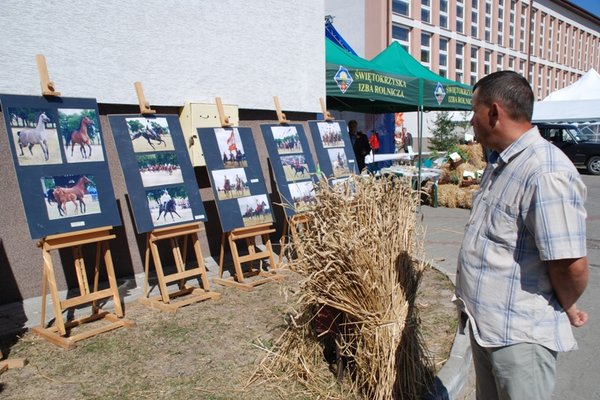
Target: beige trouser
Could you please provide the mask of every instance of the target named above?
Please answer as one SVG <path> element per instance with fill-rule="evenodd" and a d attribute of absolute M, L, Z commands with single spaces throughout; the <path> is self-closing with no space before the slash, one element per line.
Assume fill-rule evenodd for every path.
<path fill-rule="evenodd" d="M 471 344 L 476 375 L 476 399 L 481 400 L 550 400 L 554 389 L 557 353 L 538 344 L 522 343 L 503 347 L 489 348 L 482 347 L 474 340 L 471 332 Z"/>

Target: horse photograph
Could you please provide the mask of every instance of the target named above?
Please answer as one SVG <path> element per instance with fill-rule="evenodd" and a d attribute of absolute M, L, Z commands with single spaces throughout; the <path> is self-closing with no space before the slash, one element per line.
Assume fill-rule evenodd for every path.
<path fill-rule="evenodd" d="M 300 182 L 288 184 L 288 188 L 290 193 L 291 199 L 286 199 L 287 203 L 293 207 L 296 212 L 302 212 L 310 209 L 316 205 L 316 196 L 315 189 L 314 185 L 312 181 L 307 181 L 303 182 Z"/>
<path fill-rule="evenodd" d="M 176 223 L 180 223 L 193 220 L 194 218 L 187 193 L 184 186 L 177 186 L 175 187 L 162 187 L 146 191 L 146 197 L 149 210 L 153 224 L 156 227 Z"/>
<path fill-rule="evenodd" d="M 343 148 L 337 148 L 335 149 L 328 149 L 328 155 L 332 166 L 333 172 L 334 177 L 340 177 L 348 175 L 351 173 L 346 156 Z"/>
<path fill-rule="evenodd" d="M 161 152 L 150 154 L 135 154 L 143 186 L 146 187 L 183 183 L 183 178 L 181 168 L 176 153 L 172 152 L 165 153 Z"/>
<path fill-rule="evenodd" d="M 175 150 L 167 119 L 163 117 L 151 118 L 140 117 L 138 118 L 125 118 L 127 125 L 134 152 L 138 153 L 147 152 L 159 152 L 168 151 L 172 152 Z"/>
<path fill-rule="evenodd" d="M 79 217 L 86 215 L 102 213 L 97 193 L 97 189 L 93 175 L 64 175 L 62 176 L 44 177 L 41 179 L 47 214 L 49 219 L 52 220 L 64 218 Z"/>
<path fill-rule="evenodd" d="M 60 148 L 60 144 L 56 127 L 56 122 L 51 119 L 49 110 L 25 108 L 9 108 L 11 132 L 16 152 L 15 152 L 18 163 L 22 166 L 35 165 L 62 164 L 63 160 Z"/>
<path fill-rule="evenodd" d="M 310 173 L 308 169 L 308 165 L 304 155 L 299 154 L 297 155 L 292 155 L 280 156 L 280 161 L 282 165 L 285 175 L 286 181 L 291 182 L 310 178 Z"/>
<path fill-rule="evenodd" d="M 260 194 L 262 195 L 251 196 L 238 199 L 239 210 L 243 220 L 244 226 L 250 226 L 260 224 L 273 222 L 273 218 L 268 199 L 266 194 Z"/>
<path fill-rule="evenodd" d="M 299 135 L 296 127 L 292 126 L 272 126 L 271 131 L 277 150 L 278 154 L 302 153 L 303 151 L 302 145 L 300 141 Z"/>
<path fill-rule="evenodd" d="M 214 189 L 216 187 L 217 197 L 219 201 L 248 196 L 251 194 L 248 185 L 246 174 L 244 168 L 236 168 L 234 169 L 229 169 L 215 170 L 211 171 Z"/>
<path fill-rule="evenodd" d="M 324 148 L 344 147 L 344 142 L 342 138 L 341 128 L 338 122 L 319 122 L 317 124 L 322 143 Z"/>
<path fill-rule="evenodd" d="M 223 168 L 234 168 L 247 167 L 248 163 L 246 158 L 244 149 L 239 132 L 237 128 L 215 128 L 214 130 L 219 150 L 223 163 Z"/>
<path fill-rule="evenodd" d="M 98 117 L 95 109 L 76 109 L 58 108 L 59 129 L 65 146 L 65 157 L 68 163 L 91 162 L 104 161 L 104 157 Z"/>

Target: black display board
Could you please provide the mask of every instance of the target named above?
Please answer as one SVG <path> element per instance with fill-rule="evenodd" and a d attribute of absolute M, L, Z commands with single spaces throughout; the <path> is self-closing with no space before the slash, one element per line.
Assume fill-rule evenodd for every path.
<path fill-rule="evenodd" d="M 344 179 L 352 173 L 357 173 L 357 167 L 351 142 L 348 133 L 346 121 L 308 121 L 314 144 L 317 155 L 319 169 L 326 177 L 336 181 L 340 179 Z"/>
<path fill-rule="evenodd" d="M 301 212 L 310 208 L 315 203 L 315 192 L 314 183 L 317 178 L 313 160 L 303 126 L 299 124 L 280 125 L 276 124 L 266 124 L 260 126 L 268 152 L 272 169 L 281 199 L 287 205 L 284 210 L 287 217 L 291 217 L 297 212 Z"/>
<path fill-rule="evenodd" d="M 206 220 L 205 212 L 179 120 L 178 115 L 159 115 L 148 117 L 137 115 L 110 115 L 109 120 L 117 148 L 128 191 L 136 227 L 138 233 L 147 232 L 159 227 Z"/>
<path fill-rule="evenodd" d="M 204 154 L 206 164 L 212 187 L 223 232 L 229 232 L 236 228 L 274 222 L 271 204 L 262 172 L 251 128 L 241 127 L 233 128 L 197 128 L 198 134 Z"/>
<path fill-rule="evenodd" d="M 9 95 L 0 95 L 10 146 L 31 237 L 35 239 L 54 234 L 65 233 L 105 226 L 116 226 L 121 224 L 110 177 L 96 100 L 92 99 Z"/>

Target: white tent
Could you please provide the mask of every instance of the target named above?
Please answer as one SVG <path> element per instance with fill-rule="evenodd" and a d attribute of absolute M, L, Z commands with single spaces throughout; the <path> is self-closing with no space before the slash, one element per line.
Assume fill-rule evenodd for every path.
<path fill-rule="evenodd" d="M 576 82 L 562 89 L 556 91 L 547 96 L 543 101 L 535 102 L 534 106 L 533 121 L 560 122 L 577 122 L 600 121 L 600 74 L 592 68 Z"/>

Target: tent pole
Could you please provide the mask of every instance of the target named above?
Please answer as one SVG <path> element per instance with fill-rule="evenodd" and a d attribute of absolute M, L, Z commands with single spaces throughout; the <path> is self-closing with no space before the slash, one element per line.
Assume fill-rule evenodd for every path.
<path fill-rule="evenodd" d="M 418 147 L 419 145 L 418 154 L 418 167 L 417 184 L 418 206 L 417 210 L 418 214 L 421 214 L 421 188 L 422 178 L 421 174 L 422 170 L 422 157 L 423 135 L 423 106 L 419 106 L 418 113 Z"/>

